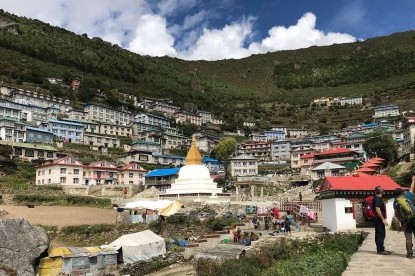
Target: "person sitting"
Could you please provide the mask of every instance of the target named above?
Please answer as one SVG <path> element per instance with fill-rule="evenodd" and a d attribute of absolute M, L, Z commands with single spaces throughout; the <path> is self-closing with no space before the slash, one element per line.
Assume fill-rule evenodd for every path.
<path fill-rule="evenodd" d="M 246 251 L 244 248 L 239 255 L 240 259 L 241 258 L 246 256 Z"/>
<path fill-rule="evenodd" d="M 259 236 L 256 234 L 252 232 L 250 234 L 250 239 L 251 241 L 255 241 L 259 239 Z"/>

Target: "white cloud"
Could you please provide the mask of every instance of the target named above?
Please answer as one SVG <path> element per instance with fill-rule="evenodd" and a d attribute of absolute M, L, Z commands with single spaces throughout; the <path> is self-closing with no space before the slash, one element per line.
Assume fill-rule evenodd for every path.
<path fill-rule="evenodd" d="M 216 29 L 210 30 L 205 28 L 195 45 L 185 52 L 179 53 L 181 58 L 194 60 L 198 59 L 211 60 L 215 60 L 229 58 L 241 58 L 250 55 L 249 50 L 243 47 L 244 43 L 252 32 L 252 20 L 251 18 L 240 23 L 234 23 L 231 25 L 227 25 L 221 30 Z"/>
<path fill-rule="evenodd" d="M 148 14 L 142 16 L 139 18 L 135 32 L 135 37 L 131 42 L 128 47 L 131 51 L 144 55 L 159 56 L 169 55 L 170 56 L 176 56 L 176 52 L 173 46 L 174 42 L 174 38 L 167 32 L 166 20 L 162 17 L 158 15 L 152 15 Z"/>
<path fill-rule="evenodd" d="M 297 24 L 289 27 L 279 26 L 275 26 L 268 31 L 268 36 L 260 42 L 255 42 L 250 45 L 249 48 L 252 53 L 264 53 L 270 51 L 286 50 L 293 49 L 304 48 L 312 46 L 321 46 L 330 45 L 336 43 L 341 43 L 354 42 L 356 39 L 352 36 L 348 34 L 336 33 L 325 33 L 317 29 L 316 28 L 316 16 L 311 13 L 307 13 L 298 20 Z"/>

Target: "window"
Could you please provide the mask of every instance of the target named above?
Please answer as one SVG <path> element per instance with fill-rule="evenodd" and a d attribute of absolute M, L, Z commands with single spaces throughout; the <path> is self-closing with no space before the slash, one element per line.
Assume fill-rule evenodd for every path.
<path fill-rule="evenodd" d="M 49 158 L 53 158 L 53 152 L 47 152 L 47 157 Z"/>
<path fill-rule="evenodd" d="M 44 179 L 42 179 L 42 186 L 44 183 Z"/>
<path fill-rule="evenodd" d="M 133 184 L 133 181 L 129 181 L 129 184 Z"/>
<path fill-rule="evenodd" d="M 49 177 L 48 182 L 48 184 L 51 184 L 51 179 Z"/>
<path fill-rule="evenodd" d="M 25 156 L 28 157 L 34 157 L 34 150 L 30 149 L 26 149 L 25 152 Z"/>
<path fill-rule="evenodd" d="M 40 185 L 40 180 L 38 180 L 38 185 Z"/>
<path fill-rule="evenodd" d="M 44 155 L 44 151 L 38 151 L 38 157 L 42 157 L 43 159 Z"/>
<path fill-rule="evenodd" d="M 73 183 L 75 184 L 79 184 L 79 178 L 73 178 Z"/>
<path fill-rule="evenodd" d="M 133 178 L 134 177 L 134 173 L 129 173 L 129 178 Z"/>
<path fill-rule="evenodd" d="M 38 171 L 38 176 L 42 175 L 41 174 L 41 171 Z"/>
<path fill-rule="evenodd" d="M 51 174 L 51 169 L 49 169 L 49 174 Z"/>
<path fill-rule="evenodd" d="M 43 169 L 42 174 L 43 175 L 45 175 L 45 171 Z"/>
<path fill-rule="evenodd" d="M 60 168 L 60 173 L 62 174 L 66 174 L 66 168 Z"/>
<path fill-rule="evenodd" d="M 60 177 L 60 182 L 61 184 L 65 184 L 66 182 L 66 177 Z"/>

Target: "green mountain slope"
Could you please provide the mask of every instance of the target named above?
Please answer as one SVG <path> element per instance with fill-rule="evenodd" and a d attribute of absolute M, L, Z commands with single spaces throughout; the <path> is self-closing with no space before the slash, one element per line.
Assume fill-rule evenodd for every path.
<path fill-rule="evenodd" d="M 178 106 L 193 106 L 211 111 L 227 121 L 229 129 L 240 127 L 244 120 L 255 120 L 262 127 L 278 124 L 316 128 L 323 124 L 331 129 L 371 119 L 372 106 L 329 109 L 312 107 L 309 103 L 315 98 L 326 96 L 363 96 L 366 103 L 379 104 L 392 102 L 400 104 L 403 109 L 411 109 L 415 103 L 412 94 L 415 83 L 415 32 L 411 31 L 354 43 L 254 55 L 240 60 L 202 61 L 185 61 L 168 57 L 158 58 L 138 55 L 96 38 L 91 39 L 39 21 L 16 16 L 0 11 L 0 20 L 18 23 L 18 35 L 0 29 L 0 76 L 6 83 L 43 88 L 46 92 L 70 99 L 79 107 L 84 102 L 97 100 L 96 96 L 97 90 L 104 91 L 108 97 L 103 103 L 118 107 L 117 93 L 122 92 L 140 96 L 171 98 Z M 72 92 L 44 83 L 47 77 L 64 78 L 77 77 L 82 79 L 80 92 Z"/>

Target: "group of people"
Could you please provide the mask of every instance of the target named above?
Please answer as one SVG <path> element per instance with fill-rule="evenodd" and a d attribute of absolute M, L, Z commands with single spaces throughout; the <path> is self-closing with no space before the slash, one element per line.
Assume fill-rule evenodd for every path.
<path fill-rule="evenodd" d="M 413 250 L 412 235 L 415 235 L 415 211 L 413 194 L 415 186 L 415 176 L 412 176 L 412 179 L 409 191 L 404 191 L 401 187 L 394 190 L 395 197 L 394 206 L 395 215 L 399 222 L 399 227 L 404 233 L 406 244 L 407 258 L 413 259 Z M 374 212 L 375 214 L 373 221 L 375 229 L 375 240 L 377 252 L 379 254 L 386 255 L 390 255 L 391 251 L 385 250 L 384 241 L 386 236 L 386 232 L 385 230 L 388 225 L 386 213 L 386 207 L 382 198 L 383 194 L 383 190 L 381 186 L 376 186 L 375 191 L 376 196 L 373 201 Z"/>
<path fill-rule="evenodd" d="M 271 217 L 266 215 L 263 219 L 264 223 L 264 230 L 270 230 L 270 224 L 272 224 L 272 230 L 274 230 L 273 234 L 278 233 L 287 233 L 291 234 L 291 226 L 293 222 L 293 217 L 290 212 L 289 210 L 286 215 L 280 218 L 279 215 L 275 215 L 275 212 L 272 213 Z M 252 223 L 254 227 L 254 229 L 260 229 L 260 225 L 259 220 L 257 216 L 254 216 L 253 220 L 252 218 Z"/>
<path fill-rule="evenodd" d="M 256 234 L 252 232 L 250 234 L 246 232 L 245 231 L 242 235 L 240 228 L 235 226 L 233 230 L 232 231 L 233 237 L 233 241 L 234 243 L 238 243 L 243 245 L 250 246 L 252 241 L 255 241 L 259 239 L 259 236 Z"/>

